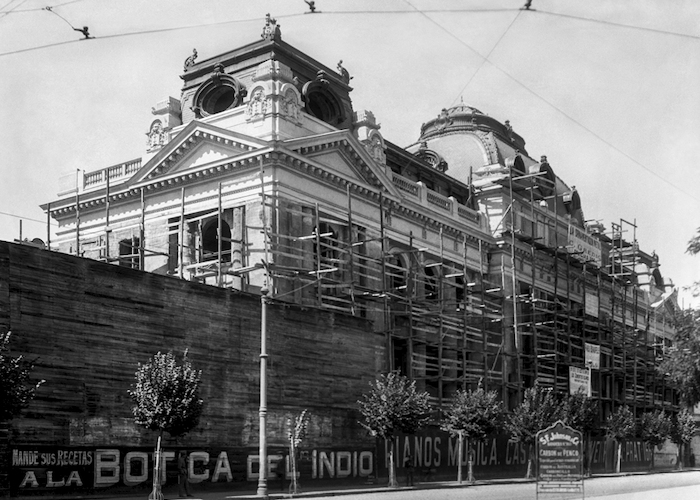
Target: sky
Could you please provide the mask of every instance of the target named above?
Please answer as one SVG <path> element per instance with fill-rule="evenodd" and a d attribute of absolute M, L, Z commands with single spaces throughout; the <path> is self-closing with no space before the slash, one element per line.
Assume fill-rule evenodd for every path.
<path fill-rule="evenodd" d="M 23 238 L 46 238 L 46 216 L 38 205 L 57 199 L 58 178 L 77 169 L 91 171 L 135 159 L 145 154 L 147 130 L 152 120 L 151 107 L 168 96 L 180 97 L 182 64 L 196 47 L 200 61 L 259 39 L 267 12 L 279 22 L 283 40 L 333 69 L 341 59 L 352 76 L 354 110 L 371 110 L 377 118 L 384 138 L 403 147 L 417 141 L 421 124 L 437 116 L 441 109 L 463 101 L 502 122 L 509 120 L 515 131 L 525 139 L 528 154 L 536 159 L 545 154 L 556 174 L 579 191 L 585 218 L 602 222 L 609 231 L 612 223 L 629 222 L 627 240 L 636 237 L 642 250 L 659 254 L 662 275 L 679 286 L 682 304 L 700 306 L 700 301 L 681 289 L 700 279 L 700 257 L 686 254 L 687 243 L 700 227 L 700 167 L 696 158 L 700 136 L 700 2 L 693 0 L 588 0 L 581 2 L 558 0 L 534 0 L 530 11 L 520 9 L 525 0 L 316 0 L 317 13 L 311 14 L 305 0 L 118 0 L 0 0 L 0 241 L 18 239 L 21 225 Z M 72 29 L 88 26 L 91 39 Z"/>

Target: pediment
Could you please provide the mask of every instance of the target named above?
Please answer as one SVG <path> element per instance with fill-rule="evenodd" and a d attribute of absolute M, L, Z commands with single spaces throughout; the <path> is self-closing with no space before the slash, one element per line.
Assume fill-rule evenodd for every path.
<path fill-rule="evenodd" d="M 177 173 L 196 170 L 202 166 L 222 160 L 239 156 L 264 147 L 268 143 L 247 136 L 199 122 L 194 121 L 189 124 L 158 153 L 145 164 L 131 179 L 131 183 L 167 176 Z"/>
<path fill-rule="evenodd" d="M 164 175 L 196 169 L 199 166 L 214 162 L 218 160 L 235 157 L 248 151 L 246 148 L 241 147 L 229 146 L 208 140 L 205 140 L 198 143 L 193 147 L 185 151 L 178 157 L 176 161 L 170 161 L 167 167 L 164 167 L 158 171 L 158 175 Z"/>
<path fill-rule="evenodd" d="M 302 155 L 304 159 L 319 167 L 332 176 L 337 176 L 346 180 L 398 195 L 398 193 L 386 171 L 386 166 L 373 160 L 362 145 L 344 130 L 333 134 L 326 134 L 322 137 L 308 138 L 290 141 L 286 145 L 296 153 Z"/>

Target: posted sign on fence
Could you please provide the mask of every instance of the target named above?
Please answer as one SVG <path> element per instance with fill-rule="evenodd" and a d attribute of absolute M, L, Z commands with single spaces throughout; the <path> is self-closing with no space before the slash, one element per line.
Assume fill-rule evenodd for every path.
<path fill-rule="evenodd" d="M 551 426 L 538 432 L 536 437 L 537 455 L 537 495 L 544 493 L 580 493 L 583 498 L 583 444 L 582 433 L 566 425 L 560 420 Z"/>

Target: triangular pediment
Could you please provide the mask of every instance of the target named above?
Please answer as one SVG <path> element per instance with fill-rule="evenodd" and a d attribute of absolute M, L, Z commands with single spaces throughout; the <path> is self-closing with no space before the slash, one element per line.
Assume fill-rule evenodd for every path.
<path fill-rule="evenodd" d="M 356 183 L 398 195 L 396 189 L 386 171 L 386 166 L 377 163 L 369 155 L 361 143 L 348 132 L 343 130 L 328 134 L 287 141 L 284 145 L 314 164 L 320 166 L 325 172 Z"/>
<path fill-rule="evenodd" d="M 267 142 L 197 121 L 192 121 L 184 128 L 134 175 L 130 180 L 132 184 L 148 179 L 152 179 L 189 171 L 195 171 L 204 166 L 218 161 L 243 155 L 266 146 Z"/>

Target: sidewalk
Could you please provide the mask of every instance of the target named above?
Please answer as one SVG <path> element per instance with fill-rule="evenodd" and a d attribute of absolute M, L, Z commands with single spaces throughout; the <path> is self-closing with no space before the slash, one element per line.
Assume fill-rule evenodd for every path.
<path fill-rule="evenodd" d="M 313 490 L 305 491 L 302 483 L 302 493 L 293 496 L 284 491 L 280 491 L 280 484 L 273 482 L 268 487 L 268 497 L 272 499 L 303 498 L 315 498 L 320 497 L 408 490 L 459 488 L 469 487 L 475 485 L 510 484 L 534 482 L 534 479 L 514 478 L 477 480 L 473 483 L 464 482 L 460 484 L 455 481 L 441 481 L 419 482 L 414 487 L 401 486 L 397 488 L 390 489 L 383 485 L 364 485 L 350 484 L 343 486 L 315 486 Z M 108 495 L 85 495 L 77 496 L 73 495 L 51 496 L 15 497 L 19 500 L 31 499 L 36 500 L 148 500 L 149 491 L 142 490 L 137 493 L 116 494 Z M 198 485 L 194 485 L 192 500 L 221 500 L 230 499 L 234 500 L 259 499 L 256 495 L 257 485 L 250 484 L 251 488 L 239 491 L 234 491 L 223 489 L 212 491 L 196 491 Z M 585 480 L 609 477 L 690 472 L 700 470 L 696 468 L 686 468 L 681 471 L 675 470 L 663 470 L 610 473 L 595 474 Z M 179 498 L 176 487 L 170 486 L 164 490 L 164 499 L 169 500 L 174 500 Z"/>

